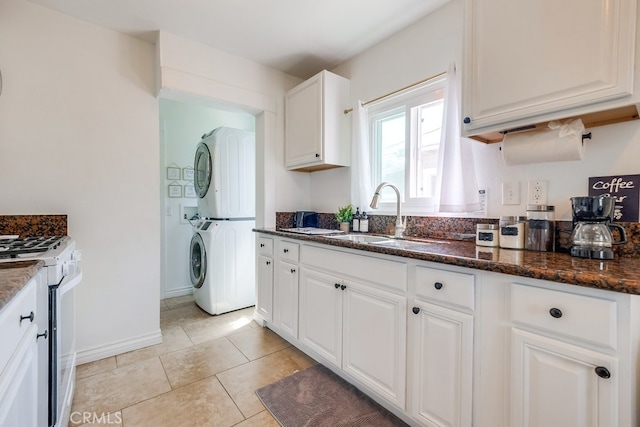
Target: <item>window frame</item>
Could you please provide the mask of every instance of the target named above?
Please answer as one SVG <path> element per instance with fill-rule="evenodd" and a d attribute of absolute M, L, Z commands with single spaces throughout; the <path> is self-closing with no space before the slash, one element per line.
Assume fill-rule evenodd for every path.
<path fill-rule="evenodd" d="M 377 128 L 376 123 L 381 119 L 391 117 L 395 114 L 404 113 L 406 121 L 415 123 L 419 114 L 417 107 L 431 102 L 440 100 L 444 101 L 444 91 L 447 77 L 445 75 L 437 78 L 398 92 L 368 106 L 369 144 L 370 143 L 372 188 L 374 189 L 381 183 L 381 148 L 377 142 Z M 403 214 L 407 213 L 413 214 L 435 213 L 435 202 L 433 198 L 415 197 L 410 197 L 410 183 L 413 178 L 411 164 L 416 161 L 418 145 L 412 143 L 412 138 L 416 138 L 415 134 L 419 129 L 418 125 L 405 125 L 405 137 L 404 194 L 401 194 Z M 393 195 L 393 201 L 386 201 L 380 200 L 376 214 L 396 214 L 396 208 L 395 193 Z M 393 194 L 393 190 L 384 188 L 383 194 Z"/>

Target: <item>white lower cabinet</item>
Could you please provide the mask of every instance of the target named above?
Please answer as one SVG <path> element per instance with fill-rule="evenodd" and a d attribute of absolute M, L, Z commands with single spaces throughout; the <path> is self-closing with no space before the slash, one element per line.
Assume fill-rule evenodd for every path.
<path fill-rule="evenodd" d="M 298 268 L 298 256 L 299 244 L 282 240 L 275 241 L 277 249 L 275 256 L 276 268 L 274 276 L 273 293 L 273 324 L 291 338 L 297 339 L 298 335 L 298 279 L 299 273 Z"/>
<path fill-rule="evenodd" d="M 271 321 L 273 310 L 273 292 L 274 270 L 274 260 L 273 255 L 274 239 L 260 235 L 256 238 L 256 277 L 257 281 L 256 286 L 256 303 L 255 312 L 262 321 Z"/>
<path fill-rule="evenodd" d="M 301 342 L 318 353 L 325 359 L 337 367 L 342 368 L 342 332 L 343 294 L 340 288 L 343 284 L 341 279 L 319 271 L 305 267 L 301 273 L 300 282 L 300 329 L 299 338 Z"/>
<path fill-rule="evenodd" d="M 44 395 L 39 391 L 46 391 L 40 389 L 42 382 L 39 377 L 39 362 L 38 339 L 47 340 L 39 335 L 38 324 L 34 321 L 40 316 L 37 302 L 40 283 L 45 276 L 40 273 L 26 284 L 15 297 L 0 310 L 0 334 L 2 341 L 0 352 L 0 426 L 13 426 L 36 427 L 41 425 L 39 418 L 47 408 L 46 393 L 44 401 L 38 401 Z M 43 373 L 46 380 L 46 372 Z"/>
<path fill-rule="evenodd" d="M 258 255 L 257 260 L 257 278 L 256 301 L 256 312 L 261 318 L 268 321 L 272 321 L 273 299 L 273 280 L 274 274 L 273 259 L 274 258 L 262 255 Z"/>
<path fill-rule="evenodd" d="M 629 377 L 632 371 L 620 368 L 619 351 L 627 345 L 619 336 L 620 315 L 619 310 L 627 311 L 618 302 L 619 297 L 611 292 L 609 299 L 605 294 L 601 298 L 512 283 L 511 288 L 511 403 L 511 427 L 536 427 L 603 427 L 629 425 L 627 420 L 623 422 L 619 418 L 619 382 L 622 376 Z"/>
<path fill-rule="evenodd" d="M 406 298 L 350 279 L 346 279 L 310 268 L 304 267 L 301 275 L 300 288 L 300 341 L 331 363 L 370 388 L 399 408 L 405 408 L 405 396 L 406 354 L 405 350 L 406 332 Z"/>
<path fill-rule="evenodd" d="M 396 406 L 405 409 L 406 345 L 406 298 L 353 281 L 345 281 L 343 319 L 343 370 L 371 387 Z"/>
<path fill-rule="evenodd" d="M 424 425 L 434 427 L 444 426 L 459 427 L 472 425 L 472 403 L 474 339 L 475 275 L 434 268 L 429 265 L 416 265 L 415 278 L 410 288 L 415 293 L 416 299 L 411 301 L 409 316 L 408 350 L 411 363 L 409 379 L 409 410 L 412 417 Z"/>
<path fill-rule="evenodd" d="M 277 265 L 274 284 L 273 324 L 295 339 L 298 335 L 298 265 L 280 260 Z"/>
<path fill-rule="evenodd" d="M 411 370 L 413 374 L 409 379 L 409 409 L 413 417 L 428 426 L 472 426 L 472 384 L 473 362 L 473 316 L 468 314 L 420 301 L 413 301 L 411 309 L 408 338 L 412 364 Z"/>
<path fill-rule="evenodd" d="M 633 427 L 640 425 L 638 402 L 640 398 L 640 296 L 583 287 L 342 248 L 274 237 L 272 271 L 266 263 L 271 260 L 268 243 L 258 255 L 259 273 L 269 289 L 269 277 L 273 278 L 272 321 L 265 321 L 275 331 L 319 361 L 324 363 L 412 425 L 435 427 Z M 265 291 L 260 301 L 268 301 L 269 292 Z"/>
<path fill-rule="evenodd" d="M 525 331 L 512 328 L 512 339 L 511 427 L 606 427 L 619 426 L 617 394 L 619 370 L 616 358 Z"/>

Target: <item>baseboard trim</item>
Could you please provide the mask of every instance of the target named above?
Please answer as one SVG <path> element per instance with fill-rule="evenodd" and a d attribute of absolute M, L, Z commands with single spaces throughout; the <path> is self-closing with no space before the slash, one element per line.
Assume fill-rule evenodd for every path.
<path fill-rule="evenodd" d="M 191 286 L 187 286 L 189 287 L 184 287 L 165 291 L 164 296 L 162 299 L 170 298 L 182 296 L 189 295 L 193 294 L 193 289 L 195 289 Z"/>
<path fill-rule="evenodd" d="M 76 363 L 79 365 L 113 356 L 146 347 L 162 343 L 162 337 L 161 330 L 159 329 L 151 333 L 138 336 L 131 339 L 118 341 L 103 345 L 88 349 L 77 351 Z"/>

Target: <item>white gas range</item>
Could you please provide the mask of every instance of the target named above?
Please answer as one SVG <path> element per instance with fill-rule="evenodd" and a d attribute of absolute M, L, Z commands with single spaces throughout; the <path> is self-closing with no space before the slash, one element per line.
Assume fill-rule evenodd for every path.
<path fill-rule="evenodd" d="M 45 341 L 39 341 L 39 356 L 45 363 L 39 363 L 40 369 L 49 373 L 39 377 L 39 399 L 47 401 L 48 405 L 38 405 L 48 410 L 38 415 L 40 425 L 46 425 L 52 427 L 67 426 L 69 419 L 75 381 L 76 348 L 75 343 L 75 287 L 82 281 L 82 271 L 78 264 L 81 258 L 81 251 L 76 250 L 75 240 L 67 236 L 34 237 L 0 236 L 0 263 L 30 260 L 39 260 L 43 261 L 47 279 L 46 284 L 48 288 L 39 302 L 39 312 L 47 314 L 37 316 L 38 329 L 46 331 Z"/>

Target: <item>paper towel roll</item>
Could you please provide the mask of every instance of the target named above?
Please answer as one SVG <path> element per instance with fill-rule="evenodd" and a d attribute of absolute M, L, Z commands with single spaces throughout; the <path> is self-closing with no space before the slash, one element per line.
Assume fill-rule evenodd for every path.
<path fill-rule="evenodd" d="M 585 149 L 581 132 L 567 134 L 560 129 L 543 129 L 505 135 L 501 148 L 503 159 L 506 165 L 515 165 L 545 162 L 555 162 L 560 161 L 583 160 Z M 560 136 L 563 132 L 565 136 Z"/>

